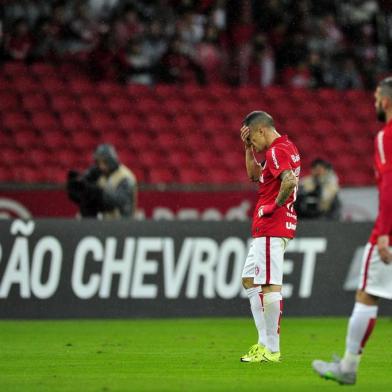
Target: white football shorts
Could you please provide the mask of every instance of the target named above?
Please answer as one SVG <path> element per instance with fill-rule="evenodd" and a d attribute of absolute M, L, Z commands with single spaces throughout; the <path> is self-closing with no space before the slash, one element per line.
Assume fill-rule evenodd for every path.
<path fill-rule="evenodd" d="M 284 252 L 290 239 L 277 237 L 259 237 L 252 240 L 242 273 L 242 278 L 253 278 L 255 284 L 266 285 L 272 284 L 277 285 L 282 285 L 283 277 L 283 270 Z"/>
<path fill-rule="evenodd" d="M 368 243 L 365 248 L 365 249 L 362 261 L 362 265 L 359 284 L 358 288 L 371 295 L 387 299 L 392 299 L 392 264 L 386 264 L 382 262 L 378 252 L 377 245 L 373 245 Z"/>

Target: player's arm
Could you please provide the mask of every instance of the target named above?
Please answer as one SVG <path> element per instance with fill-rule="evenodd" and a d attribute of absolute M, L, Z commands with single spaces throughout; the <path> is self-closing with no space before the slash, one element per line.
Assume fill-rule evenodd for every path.
<path fill-rule="evenodd" d="M 277 209 L 283 206 L 294 190 L 298 183 L 298 179 L 294 174 L 292 170 L 285 170 L 280 174 L 281 184 L 280 189 L 277 197 L 274 203 L 262 206 L 259 208 L 258 213 L 259 217 L 271 215 Z"/>
<path fill-rule="evenodd" d="M 241 138 L 244 143 L 245 149 L 245 156 L 246 168 L 248 176 L 250 180 L 256 182 L 259 180 L 261 172 L 261 167 L 255 158 L 253 150 L 252 145 L 249 138 L 250 134 L 249 129 L 246 125 L 241 128 Z"/>
<path fill-rule="evenodd" d="M 379 220 L 379 230 L 380 234 L 378 238 L 377 245 L 378 250 L 381 258 L 384 263 L 392 263 L 392 254 L 389 249 L 389 236 L 392 232 L 392 172 L 387 172 L 383 174 L 380 189 L 380 197 Z"/>
<path fill-rule="evenodd" d="M 295 188 L 298 184 L 298 180 L 293 171 L 291 170 L 286 170 L 281 173 L 280 177 L 281 181 L 281 184 L 279 192 L 275 202 L 280 207 L 284 205 L 287 200 L 293 192 Z"/>

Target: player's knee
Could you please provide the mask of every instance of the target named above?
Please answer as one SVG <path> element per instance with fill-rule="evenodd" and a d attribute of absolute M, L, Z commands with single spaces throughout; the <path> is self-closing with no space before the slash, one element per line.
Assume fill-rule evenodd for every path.
<path fill-rule="evenodd" d="M 378 301 L 378 297 L 371 295 L 362 290 L 357 290 L 356 295 L 356 302 L 363 303 L 363 304 L 372 306 L 373 305 L 377 305 Z"/>
<path fill-rule="evenodd" d="M 253 287 L 254 285 L 253 278 L 242 278 L 242 284 L 245 289 L 248 289 Z"/>
<path fill-rule="evenodd" d="M 281 292 L 282 286 L 278 285 L 262 285 L 262 287 L 263 293 L 276 292 Z"/>

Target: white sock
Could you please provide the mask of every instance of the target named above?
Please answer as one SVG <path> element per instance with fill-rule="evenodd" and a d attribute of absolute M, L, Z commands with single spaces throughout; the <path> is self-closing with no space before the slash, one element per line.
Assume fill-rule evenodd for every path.
<path fill-rule="evenodd" d="M 266 324 L 267 338 L 267 347 L 272 353 L 280 351 L 280 321 L 281 319 L 283 302 L 281 292 L 271 292 L 269 293 L 265 293 L 263 297 L 264 309 L 265 320 Z"/>
<path fill-rule="evenodd" d="M 246 292 L 250 301 L 250 305 L 252 313 L 258 333 L 258 343 L 266 347 L 267 339 L 265 324 L 265 321 L 263 309 L 262 295 L 260 286 L 247 289 L 246 288 Z"/>
<path fill-rule="evenodd" d="M 378 310 L 378 306 L 375 305 L 371 306 L 356 302 L 349 322 L 346 340 L 346 349 L 344 357 L 342 360 L 341 365 L 343 372 L 356 372 L 358 368 L 362 352 L 363 349 L 375 325 Z"/>

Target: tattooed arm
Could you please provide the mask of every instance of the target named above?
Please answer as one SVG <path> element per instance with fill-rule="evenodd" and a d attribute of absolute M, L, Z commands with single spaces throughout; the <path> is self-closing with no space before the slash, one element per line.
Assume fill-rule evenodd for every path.
<path fill-rule="evenodd" d="M 281 184 L 279 192 L 277 197 L 274 203 L 262 206 L 259 208 L 258 213 L 259 217 L 271 215 L 275 210 L 284 205 L 284 204 L 292 193 L 297 185 L 298 181 L 294 174 L 292 170 L 284 170 L 280 176 L 281 180 Z"/>
<path fill-rule="evenodd" d="M 282 206 L 287 200 L 294 190 L 298 183 L 298 181 L 292 170 L 286 170 L 281 173 L 280 177 L 281 179 L 281 183 L 280 190 L 276 199 L 276 203 L 278 206 Z"/>

